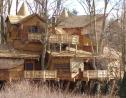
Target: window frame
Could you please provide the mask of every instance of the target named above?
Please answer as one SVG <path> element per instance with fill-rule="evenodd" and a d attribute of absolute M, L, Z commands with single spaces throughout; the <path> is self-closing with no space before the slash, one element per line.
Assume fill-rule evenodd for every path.
<path fill-rule="evenodd" d="M 40 33 L 40 27 L 38 26 L 32 25 L 34 26 L 30 26 L 28 30 L 30 33 Z"/>

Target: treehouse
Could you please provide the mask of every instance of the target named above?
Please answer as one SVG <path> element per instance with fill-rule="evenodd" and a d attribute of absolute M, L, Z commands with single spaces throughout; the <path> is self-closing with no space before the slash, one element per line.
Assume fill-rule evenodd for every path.
<path fill-rule="evenodd" d="M 61 22 L 59 26 L 55 28 L 48 28 L 49 33 L 48 40 L 46 56 L 45 61 L 45 69 L 41 70 L 41 58 L 43 50 L 43 46 L 45 31 L 45 26 L 46 22 L 44 17 L 40 17 L 39 15 L 35 14 L 28 15 L 28 11 L 26 6 L 24 2 L 16 16 L 9 16 L 6 18 L 7 32 L 7 44 L 14 47 L 10 50 L 7 50 L 7 52 L 3 52 L 4 48 L 0 53 L 0 80 L 4 80 L 8 81 L 20 79 L 26 78 L 24 79 L 55 80 L 67 80 L 71 81 L 80 80 L 85 81 L 101 79 L 101 80 L 108 79 L 112 79 L 109 76 L 109 71 L 108 69 L 103 67 L 99 68 L 96 66 L 98 65 L 100 66 L 97 59 L 99 56 L 94 55 L 93 56 L 91 48 L 96 46 L 95 45 L 92 40 L 89 36 L 90 35 L 84 32 L 89 31 L 89 16 L 77 16 L 69 17 L 65 18 L 64 22 Z M 98 14 L 96 21 L 100 22 L 101 23 L 102 16 Z M 95 67 L 94 65 L 94 59 L 95 61 L 96 65 Z M 81 34 L 81 32 L 83 33 L 85 34 Z M 76 21 L 73 23 L 71 22 Z M 52 30 L 49 29 L 54 29 Z"/>
<path fill-rule="evenodd" d="M 67 34 L 74 35 L 78 35 L 79 37 L 79 43 L 78 47 L 85 51 L 93 52 L 91 51 L 93 51 L 92 48 L 94 48 L 95 50 L 96 44 L 94 43 L 95 41 L 93 37 L 94 36 L 93 33 L 90 32 L 95 32 L 93 31 L 92 31 L 93 29 L 94 28 L 90 26 L 93 26 L 94 23 L 95 22 L 95 31 L 97 33 L 97 40 L 99 41 L 101 34 L 102 30 L 101 32 L 102 24 L 104 23 L 102 23 L 104 19 L 104 15 L 102 14 L 96 14 L 95 16 L 95 21 L 94 21 L 94 20 L 91 16 L 90 18 L 90 15 L 77 15 L 73 16 L 69 15 L 69 13 L 64 9 L 60 16 L 58 17 L 59 23 L 57 26 L 58 28 L 62 28 L 66 33 L 67 31 Z"/>
<path fill-rule="evenodd" d="M 7 29 L 6 33 L 7 31 L 7 43 L 13 46 L 14 48 L 22 51 L 35 52 L 40 54 L 41 53 L 43 48 L 42 47 L 43 35 L 45 31 L 45 21 L 44 17 L 40 17 L 39 15 L 35 14 L 33 14 L 29 15 L 28 10 L 28 9 L 25 3 L 23 3 L 18 13 L 16 14 L 18 15 L 12 16 L 7 16 L 6 21 Z"/>
<path fill-rule="evenodd" d="M 0 48 L 0 80 L 2 81 L 6 81 L 19 80 L 24 78 L 24 71 L 27 70 L 31 70 L 32 68 L 36 69 L 40 67 L 39 65 L 34 66 L 33 64 L 36 62 L 38 62 L 39 56 L 40 55 L 33 54 L 23 53 L 13 49 L 14 48 L 9 48 L 11 47 L 1 45 Z"/>

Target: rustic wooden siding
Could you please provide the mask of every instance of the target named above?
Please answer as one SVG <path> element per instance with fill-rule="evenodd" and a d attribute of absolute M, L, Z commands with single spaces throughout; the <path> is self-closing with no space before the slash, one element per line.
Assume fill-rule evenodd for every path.
<path fill-rule="evenodd" d="M 76 28 L 64 28 L 65 31 L 69 34 L 75 34 L 79 35 L 79 40 L 80 44 L 78 45 L 79 47 L 80 48 L 87 51 L 92 51 L 91 47 L 92 48 L 91 46 L 94 46 L 95 48 L 95 43 L 91 43 L 93 44 L 90 43 L 94 41 L 89 38 L 83 35 L 86 34 L 90 34 L 90 29 L 91 31 L 90 24 L 87 25 L 84 27 L 80 28 L 74 27 Z M 96 23 L 96 30 L 98 37 L 98 41 L 100 39 L 102 26 L 103 19 L 101 18 L 97 20 Z"/>
<path fill-rule="evenodd" d="M 28 37 L 28 32 L 29 34 L 28 29 L 29 31 L 28 27 L 32 26 L 36 26 L 41 27 L 40 30 L 41 28 L 40 33 L 41 33 L 43 32 L 45 27 L 45 23 L 39 18 L 36 16 L 32 17 L 27 19 L 26 17 L 27 20 L 21 22 L 19 26 L 16 26 L 9 23 L 11 22 L 7 21 L 7 34 L 8 32 L 7 37 L 8 44 L 10 44 L 14 46 L 14 48 L 21 50 L 28 51 L 38 52 L 38 53 L 40 52 L 41 54 L 42 48 L 42 43 L 41 45 L 40 41 L 36 41 L 32 40 L 32 41 L 30 40 L 29 42 Z"/>
<path fill-rule="evenodd" d="M 9 79 L 9 73 L 7 69 L 0 69 L 0 80 L 4 80 L 8 81 Z"/>
<path fill-rule="evenodd" d="M 22 79 L 24 74 L 23 73 L 24 69 L 24 65 L 19 65 L 21 66 L 18 66 L 15 68 L 8 70 L 9 72 L 9 78 L 10 82 L 12 80 L 17 80 Z"/>
<path fill-rule="evenodd" d="M 0 80 L 3 80 L 8 81 L 21 79 L 23 76 L 23 69 L 24 69 L 23 65 L 21 65 L 14 68 L 10 69 L 0 69 Z"/>

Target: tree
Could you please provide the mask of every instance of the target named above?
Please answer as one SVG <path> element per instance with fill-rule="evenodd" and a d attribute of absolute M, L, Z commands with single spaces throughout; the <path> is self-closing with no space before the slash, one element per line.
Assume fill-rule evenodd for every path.
<path fill-rule="evenodd" d="M 126 1 L 124 0 L 123 3 L 123 12 L 122 25 L 122 64 L 124 68 L 124 74 L 121 85 L 120 90 L 120 98 L 126 98 L 126 26 L 125 28 L 126 24 Z"/>
<path fill-rule="evenodd" d="M 3 0 L 1 0 L 0 5 L 0 27 L 1 39 L 1 43 L 4 43 L 4 28 L 3 23 L 4 25 L 3 14 Z"/>
<path fill-rule="evenodd" d="M 73 11 L 68 10 L 68 14 L 71 16 L 77 16 L 78 12 L 76 9 L 71 10 Z"/>
<path fill-rule="evenodd" d="M 8 15 L 10 15 L 11 9 L 12 4 L 13 0 L 7 0 L 8 10 Z"/>

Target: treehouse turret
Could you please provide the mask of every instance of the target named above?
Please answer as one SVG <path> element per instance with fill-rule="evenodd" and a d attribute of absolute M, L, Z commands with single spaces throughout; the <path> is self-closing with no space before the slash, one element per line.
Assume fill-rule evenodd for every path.
<path fill-rule="evenodd" d="M 13 45 L 15 49 L 21 50 L 24 51 L 34 52 L 41 53 L 42 51 L 42 38 L 43 38 L 42 36 L 45 31 L 45 22 L 44 17 L 41 17 L 37 14 L 33 14 L 29 15 L 29 13 L 27 5 L 24 3 L 23 3 L 17 14 L 18 15 L 12 16 L 7 16 L 6 20 L 7 28 L 7 43 Z"/>

